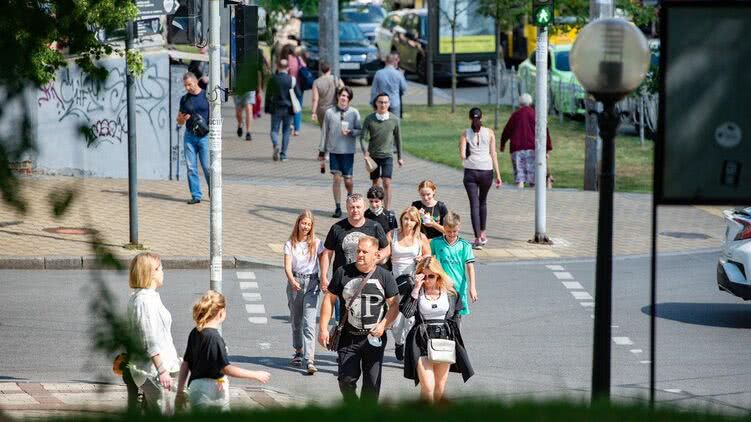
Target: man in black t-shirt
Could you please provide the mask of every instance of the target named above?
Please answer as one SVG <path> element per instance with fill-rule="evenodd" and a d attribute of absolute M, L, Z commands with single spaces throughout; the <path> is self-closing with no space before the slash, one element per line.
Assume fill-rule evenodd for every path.
<path fill-rule="evenodd" d="M 364 217 L 365 202 L 361 194 L 353 194 L 348 197 L 346 205 L 348 214 L 348 218 L 342 220 L 332 225 L 324 243 L 326 250 L 321 257 L 320 263 L 321 273 L 321 289 L 325 291 L 328 284 L 328 269 L 332 254 L 334 255 L 332 274 L 345 264 L 355 262 L 357 245 L 360 238 L 364 236 L 372 236 L 378 240 L 379 255 L 382 260 L 390 255 L 390 249 L 386 235 L 382 227 L 378 224 Z"/>
<path fill-rule="evenodd" d="M 376 265 L 379 259 L 378 240 L 367 235 L 359 239 L 356 250 L 357 259 L 355 263 L 345 265 L 336 270 L 322 304 L 320 320 L 319 342 L 326 348 L 329 342 L 329 322 L 332 309 L 339 299 L 342 314 L 348 317 L 338 344 L 338 378 L 340 390 L 345 399 L 357 398 L 356 388 L 358 380 L 363 373 L 363 383 L 360 398 L 378 400 L 380 389 L 383 357 L 387 339 L 385 330 L 391 327 L 397 316 L 399 299 L 398 290 L 395 280 L 389 271 Z M 353 304 L 347 314 L 347 305 L 351 299 Z M 380 342 L 380 345 L 374 345 L 371 341 Z"/>

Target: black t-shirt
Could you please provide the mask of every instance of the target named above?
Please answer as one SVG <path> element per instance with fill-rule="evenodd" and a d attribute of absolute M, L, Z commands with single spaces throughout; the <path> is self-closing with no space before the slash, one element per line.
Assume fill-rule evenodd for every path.
<path fill-rule="evenodd" d="M 376 326 L 384 318 L 386 311 L 386 299 L 396 296 L 398 292 L 397 284 L 391 272 L 381 267 L 377 267 L 372 276 L 367 280 L 360 297 L 354 299 L 348 319 L 348 330 L 357 333 L 362 332 L 363 334 Z M 347 264 L 336 271 L 328 287 L 329 291 L 339 297 L 340 309 L 342 313 L 346 312 L 346 304 L 359 288 L 362 279 L 366 274 L 361 273 L 354 264 Z"/>
<path fill-rule="evenodd" d="M 387 233 L 394 229 L 398 228 L 398 224 L 396 216 L 392 210 L 384 210 L 380 215 L 376 216 L 371 210 L 372 209 L 367 209 L 364 214 L 365 217 L 378 223 L 383 229 L 385 233 Z"/>
<path fill-rule="evenodd" d="M 333 250 L 335 254 L 333 265 L 333 271 L 335 271 L 345 264 L 351 263 L 355 262 L 357 246 L 360 238 L 366 235 L 374 237 L 378 240 L 380 250 L 388 246 L 388 241 L 385 233 L 382 227 L 377 223 L 371 220 L 366 219 L 362 227 L 354 227 L 349 223 L 348 219 L 344 219 L 331 226 L 325 241 L 324 245 L 326 249 Z"/>
<path fill-rule="evenodd" d="M 189 335 L 187 347 L 183 358 L 188 364 L 190 371 L 190 377 L 188 385 L 195 379 L 207 378 L 214 379 L 221 378 L 223 375 L 221 371 L 229 364 L 226 347 L 223 339 L 217 330 L 213 328 L 205 328 L 199 332 L 195 327 Z"/>
<path fill-rule="evenodd" d="M 188 119 L 186 128 L 192 128 L 194 123 L 194 115 L 199 114 L 203 117 L 204 121 L 208 126 L 209 122 L 209 103 L 205 91 L 202 90 L 199 94 L 195 95 L 187 93 L 180 99 L 179 111 L 191 115 L 190 119 Z"/>
<path fill-rule="evenodd" d="M 444 224 L 444 220 L 448 212 L 448 208 L 443 202 L 439 201 L 432 207 L 426 207 L 420 200 L 412 202 L 412 205 L 419 210 L 424 209 L 426 214 L 431 216 L 433 220 L 438 222 L 442 227 Z M 432 227 L 427 227 L 422 224 L 421 229 L 422 233 L 426 235 L 430 239 L 442 236 L 442 233 L 438 230 Z"/>

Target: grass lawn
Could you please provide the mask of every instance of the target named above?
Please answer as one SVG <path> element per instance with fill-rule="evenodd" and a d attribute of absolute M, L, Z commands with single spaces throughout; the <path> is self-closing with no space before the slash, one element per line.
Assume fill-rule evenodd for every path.
<path fill-rule="evenodd" d="M 449 105 L 438 105 L 431 108 L 424 106 L 408 105 L 405 109 L 402 125 L 402 135 L 404 142 L 404 150 L 418 157 L 458 168 L 463 168 L 458 153 L 458 141 L 461 131 L 467 128 L 469 124 L 467 113 L 471 106 L 464 105 L 457 107 L 457 113 L 451 114 Z M 555 187 L 583 189 L 584 151 L 584 123 L 565 118 L 562 122 L 556 116 L 550 116 L 548 121 L 553 147 L 549 165 L 555 180 Z M 624 192 L 650 192 L 652 188 L 652 173 L 653 141 L 645 140 L 644 146 L 640 146 L 638 137 L 619 135 L 616 139 L 616 190 Z M 513 183 L 513 178 L 508 144 L 505 151 L 498 157 L 504 183 Z M 502 107 L 500 112 L 498 138 L 513 109 L 509 107 Z M 493 118 L 493 110 L 488 106 L 483 106 L 485 125 L 492 126 Z M 306 108 L 303 116 L 306 121 L 310 121 L 309 113 Z M 361 110 L 364 119 L 366 110 Z"/>

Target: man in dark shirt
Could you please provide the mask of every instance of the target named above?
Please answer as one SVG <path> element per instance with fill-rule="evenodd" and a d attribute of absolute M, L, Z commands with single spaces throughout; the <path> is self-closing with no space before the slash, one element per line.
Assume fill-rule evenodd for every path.
<path fill-rule="evenodd" d="M 204 125 L 208 128 L 209 116 L 209 103 L 204 91 L 199 87 L 197 78 L 192 72 L 186 72 L 183 77 L 184 86 L 187 92 L 181 99 L 177 119 L 177 124 L 185 126 L 184 143 L 185 158 L 186 162 L 189 188 L 191 193 L 191 199 L 186 203 L 191 204 L 200 203 L 202 198 L 201 188 L 198 173 L 198 161 L 199 159 L 207 183 L 210 187 L 209 155 L 208 134 L 196 133 L 196 119 L 203 119 Z"/>
<path fill-rule="evenodd" d="M 356 250 L 356 262 L 342 266 L 335 272 L 322 304 L 320 320 L 319 342 L 326 348 L 329 342 L 329 323 L 332 309 L 339 299 L 342 314 L 348 316 L 338 346 L 338 379 L 341 392 L 345 400 L 357 398 L 357 381 L 363 374 L 363 382 L 360 398 L 378 400 L 380 389 L 383 357 L 387 339 L 385 330 L 391 327 L 397 316 L 399 298 L 397 285 L 391 273 L 376 264 L 380 257 L 378 240 L 368 235 L 359 239 Z M 351 301 L 351 308 L 347 312 L 347 304 Z"/>
<path fill-rule="evenodd" d="M 379 224 L 364 217 L 365 202 L 361 194 L 354 193 L 347 198 L 346 204 L 348 217 L 332 225 L 324 243 L 325 250 L 321 257 L 320 263 L 321 273 L 321 289 L 325 291 L 328 283 L 328 269 L 332 255 L 334 256 L 333 267 L 333 273 L 344 265 L 355 261 L 358 241 L 363 236 L 372 236 L 378 240 L 379 256 L 385 260 L 390 254 L 390 249 L 386 235 L 383 229 Z"/>
<path fill-rule="evenodd" d="M 281 59 L 278 64 L 278 72 L 270 79 L 266 92 L 266 97 L 265 101 L 266 105 L 265 111 L 271 115 L 271 138 L 274 149 L 273 156 L 273 161 L 286 161 L 292 121 L 294 116 L 292 101 L 290 94 L 290 89 L 293 89 L 298 98 L 300 97 L 300 87 L 293 77 L 288 74 L 288 63 L 286 59 Z M 282 144 L 280 150 L 278 140 L 280 125 L 282 130 Z"/>

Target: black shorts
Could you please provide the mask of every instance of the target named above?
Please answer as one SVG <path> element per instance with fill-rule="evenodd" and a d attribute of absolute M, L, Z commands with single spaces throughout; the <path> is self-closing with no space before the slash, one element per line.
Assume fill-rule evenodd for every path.
<path fill-rule="evenodd" d="M 374 171 L 370 173 L 370 179 L 374 181 L 380 178 L 392 178 L 393 168 L 393 157 L 379 158 L 371 157 L 375 162 L 378 166 Z"/>

